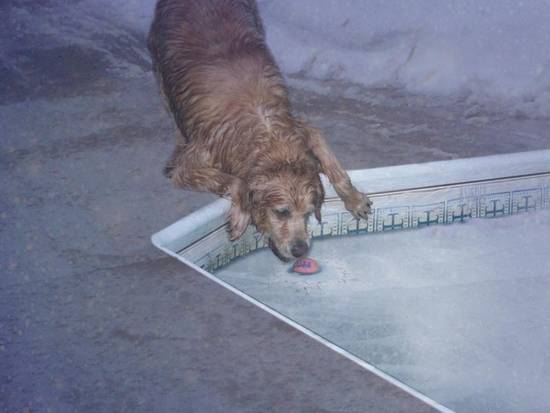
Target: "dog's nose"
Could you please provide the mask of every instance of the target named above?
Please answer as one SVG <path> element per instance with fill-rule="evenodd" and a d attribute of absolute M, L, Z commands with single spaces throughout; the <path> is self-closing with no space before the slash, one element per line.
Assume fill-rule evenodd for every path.
<path fill-rule="evenodd" d="M 307 252 L 308 251 L 308 247 L 307 243 L 301 240 L 299 240 L 292 246 L 291 251 L 292 255 L 297 258 L 304 256 Z"/>

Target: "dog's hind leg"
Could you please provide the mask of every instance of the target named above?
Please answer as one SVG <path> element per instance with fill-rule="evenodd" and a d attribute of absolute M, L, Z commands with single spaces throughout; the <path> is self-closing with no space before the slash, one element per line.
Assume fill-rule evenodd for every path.
<path fill-rule="evenodd" d="M 309 148 L 320 163 L 321 170 L 328 178 L 330 182 L 339 196 L 344 202 L 346 208 L 358 219 L 362 218 L 366 220 L 371 210 L 372 201 L 364 194 L 358 191 L 353 185 L 348 175 L 328 145 L 326 141 L 319 131 L 307 125 L 303 125 L 306 132 L 306 142 Z"/>
<path fill-rule="evenodd" d="M 249 225 L 250 219 L 247 185 L 239 178 L 223 172 L 216 168 L 209 165 L 207 161 L 207 152 L 203 152 L 194 145 L 176 147 L 164 170 L 169 169 L 169 175 L 172 181 L 177 187 L 204 192 L 211 192 L 223 197 L 231 198 L 231 208 L 228 214 L 229 222 L 228 229 L 232 240 L 239 238 Z"/>

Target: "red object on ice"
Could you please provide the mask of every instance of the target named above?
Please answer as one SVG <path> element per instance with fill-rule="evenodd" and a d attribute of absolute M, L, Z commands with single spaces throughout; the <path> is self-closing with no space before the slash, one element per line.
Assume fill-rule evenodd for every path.
<path fill-rule="evenodd" d="M 320 269 L 318 263 L 314 259 L 308 258 L 301 258 L 296 260 L 292 268 L 292 271 L 304 275 L 309 275 L 317 273 Z"/>

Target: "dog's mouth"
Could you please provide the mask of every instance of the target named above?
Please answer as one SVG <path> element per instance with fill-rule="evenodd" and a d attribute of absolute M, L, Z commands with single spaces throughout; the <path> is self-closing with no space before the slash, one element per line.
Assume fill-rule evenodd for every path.
<path fill-rule="evenodd" d="M 277 258 L 284 262 L 288 262 L 291 260 L 290 258 L 283 255 L 278 248 L 271 238 L 268 238 L 268 245 L 269 247 Z"/>

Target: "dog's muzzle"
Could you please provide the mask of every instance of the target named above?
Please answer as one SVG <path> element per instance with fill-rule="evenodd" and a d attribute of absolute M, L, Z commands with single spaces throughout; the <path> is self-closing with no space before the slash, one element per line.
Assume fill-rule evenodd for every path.
<path fill-rule="evenodd" d="M 290 260 L 290 258 L 283 255 L 275 244 L 270 237 L 268 240 L 268 245 L 269 247 L 272 251 L 281 261 L 285 262 L 289 262 Z"/>
<path fill-rule="evenodd" d="M 299 258 L 307 254 L 309 248 L 308 244 L 305 241 L 301 240 L 297 240 L 291 248 L 291 253 L 295 258 Z"/>

